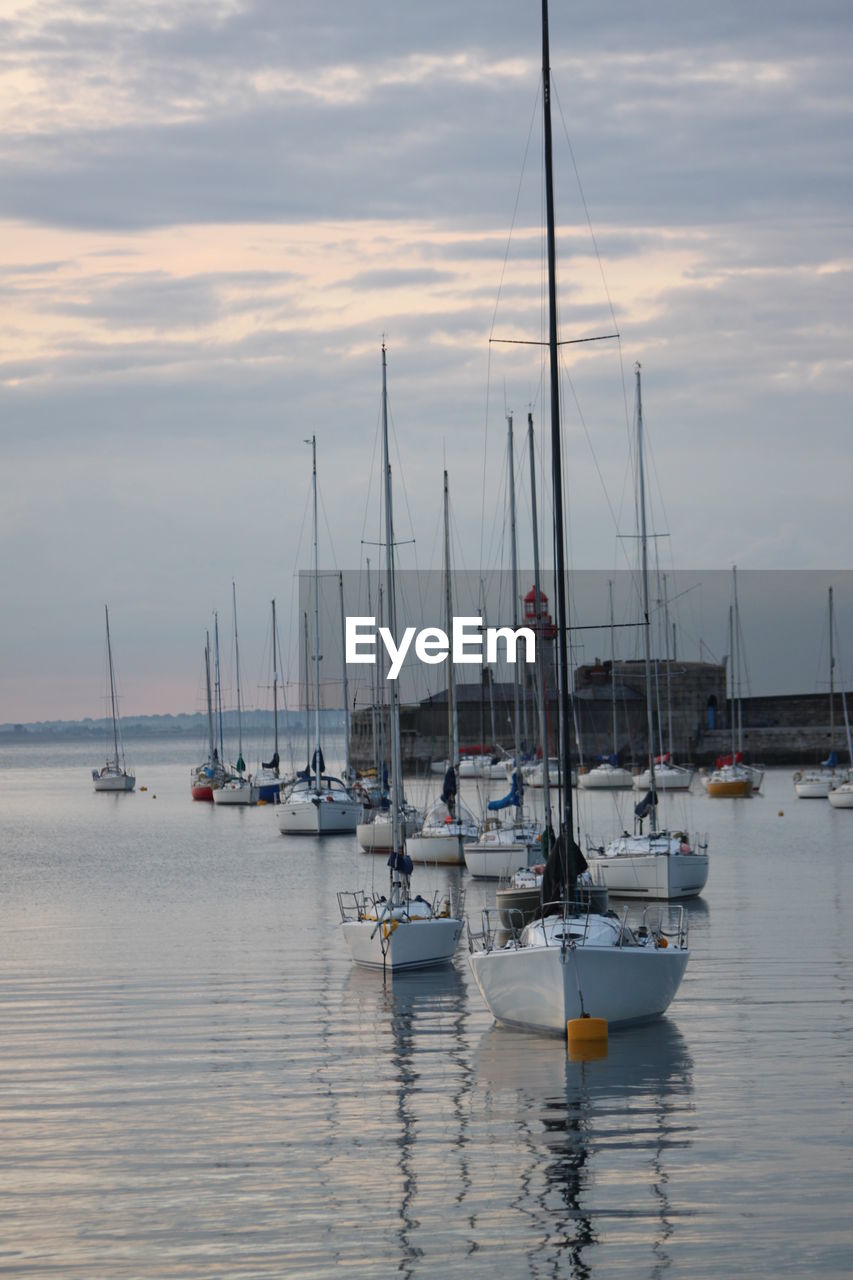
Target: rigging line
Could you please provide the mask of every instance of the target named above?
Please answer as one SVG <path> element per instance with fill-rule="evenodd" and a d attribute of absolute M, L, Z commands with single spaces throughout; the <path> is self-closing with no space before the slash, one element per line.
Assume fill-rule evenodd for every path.
<path fill-rule="evenodd" d="M 521 194 L 534 128 L 539 116 L 539 105 L 541 85 L 537 84 L 537 88 L 532 109 L 515 199 L 504 255 L 489 335 L 489 350 L 485 431 L 483 458 L 483 505 L 481 513 L 480 548 L 479 558 L 481 566 L 483 562 L 485 510 L 486 476 L 488 453 L 488 426 L 489 392 L 491 365 L 491 341 L 501 300 L 511 244 L 517 220 Z"/>

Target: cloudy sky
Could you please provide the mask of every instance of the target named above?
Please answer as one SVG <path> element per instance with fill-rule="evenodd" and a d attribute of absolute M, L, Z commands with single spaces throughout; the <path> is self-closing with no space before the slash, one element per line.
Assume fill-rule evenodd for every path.
<path fill-rule="evenodd" d="M 126 712 L 197 710 L 203 640 L 214 607 L 230 629 L 231 578 L 237 582 L 247 700 L 259 679 L 271 596 L 287 621 L 296 569 L 308 566 L 309 435 L 318 436 L 323 566 L 359 569 L 374 533 L 381 340 L 387 340 L 400 537 L 415 537 L 418 566 L 438 565 L 442 465 L 450 471 L 456 555 L 468 571 L 502 561 L 505 411 L 547 432 L 540 349 L 490 344 L 490 337 L 543 338 L 543 269 L 539 11 L 533 0 L 453 0 L 306 4 L 296 0 L 0 0 L 0 290 L 2 625 L 0 629 L 0 722 L 102 714 L 103 604 L 109 601 Z M 668 563 L 683 569 L 823 569 L 849 566 L 853 85 L 850 6 L 837 0 L 627 4 L 622 0 L 553 0 L 551 19 L 562 338 L 619 332 L 622 340 L 565 349 L 562 386 L 573 564 L 580 568 L 624 568 L 634 524 L 630 471 L 634 362 L 642 362 L 653 523 Z M 707 619 L 709 647 L 724 651 L 726 618 Z"/>

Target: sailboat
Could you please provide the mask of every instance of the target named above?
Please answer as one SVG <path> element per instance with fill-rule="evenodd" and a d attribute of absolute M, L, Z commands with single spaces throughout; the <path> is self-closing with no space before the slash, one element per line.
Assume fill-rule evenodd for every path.
<path fill-rule="evenodd" d="M 516 656 L 513 666 L 514 710 L 514 752 L 510 791 L 504 798 L 488 801 L 488 811 L 496 812 L 511 808 L 514 816 L 509 822 L 488 819 L 478 840 L 463 845 L 466 866 L 472 877 L 504 879 L 521 866 L 527 867 L 532 858 L 541 854 L 541 825 L 525 816 L 523 808 L 524 786 L 521 764 L 519 683 L 519 665 Z M 511 588 L 513 607 L 513 630 L 517 632 L 519 626 L 516 512 L 514 468 L 513 418 L 508 414 L 508 479 L 510 518 L 511 564 Z"/>
<path fill-rule="evenodd" d="M 654 755 L 654 729 L 652 707 L 652 682 L 643 434 L 641 373 L 639 363 L 636 368 L 638 479 L 640 517 L 641 562 L 647 726 L 649 753 L 648 773 L 650 784 L 646 795 L 635 808 L 635 829 L 632 836 L 626 832 L 605 847 L 587 853 L 587 859 L 595 883 L 606 887 L 610 895 L 632 898 L 676 900 L 698 895 L 704 887 L 708 876 L 707 842 L 701 846 L 684 831 L 660 830 L 657 825 L 656 765 Z M 647 818 L 650 829 L 643 833 L 643 823 Z"/>
<path fill-rule="evenodd" d="M 204 660 L 208 730 L 208 755 L 205 762 L 194 767 L 191 771 L 191 794 L 193 800 L 213 802 L 213 792 L 225 781 L 227 776 L 216 741 L 214 721 L 213 696 L 211 677 L 210 650 L 210 633 L 206 633 Z"/>
<path fill-rule="evenodd" d="M 828 588 L 829 627 L 829 750 L 827 759 L 822 762 L 820 768 L 798 771 L 794 776 L 795 791 L 799 798 L 827 798 L 832 790 L 845 780 L 837 772 L 838 757 L 835 748 L 835 737 L 834 714 L 835 709 L 834 676 L 835 661 L 834 646 L 833 587 Z"/>
<path fill-rule="evenodd" d="M 453 663 L 448 661 L 448 755 L 440 797 L 427 810 L 420 829 L 409 837 L 407 844 L 408 855 L 414 863 L 460 865 L 464 864 L 464 842 L 478 839 L 481 827 L 473 814 L 458 796 L 458 782 L 459 748 Z M 443 474 L 444 553 L 445 623 L 449 635 L 452 628 L 453 607 L 452 600 L 450 554 L 449 483 L 446 469 Z"/>
<path fill-rule="evenodd" d="M 656 921 L 647 914 L 642 927 L 630 929 L 624 917 L 580 911 L 575 884 L 587 865 L 573 835 L 570 734 L 571 723 L 568 642 L 556 292 L 556 252 L 551 125 L 550 63 L 547 0 L 542 1 L 542 63 L 547 225 L 549 345 L 553 506 L 556 564 L 556 612 L 562 784 L 558 835 L 546 865 L 541 916 L 503 943 L 485 911 L 483 933 L 472 934 L 470 962 L 475 981 L 489 1010 L 498 1021 L 532 1032 L 566 1035 L 567 1021 L 588 1014 L 605 1019 L 613 1028 L 654 1019 L 665 1013 L 676 993 L 688 963 L 689 953 L 685 909 L 678 907 L 674 927 L 665 931 L 662 908 Z"/>
<path fill-rule="evenodd" d="M 272 619 L 271 628 L 273 695 L 274 752 L 269 762 L 262 762 L 254 777 L 254 782 L 257 788 L 259 802 L 277 803 L 280 798 L 280 789 L 281 785 L 280 770 L 278 710 L 278 651 L 276 617 L 276 603 L 274 598 L 271 602 Z"/>
<path fill-rule="evenodd" d="M 744 765 L 742 746 L 742 718 L 740 688 L 740 632 L 738 607 L 736 566 L 733 566 L 732 578 L 733 590 L 733 602 L 729 609 L 730 657 L 730 710 L 731 750 L 728 757 L 718 758 L 714 771 L 702 780 L 709 796 L 717 798 L 748 798 L 758 792 L 763 778 L 763 770 Z"/>
<path fill-rule="evenodd" d="M 453 911 L 449 896 L 441 899 L 436 894 L 432 900 L 411 893 L 412 860 L 407 853 L 402 820 L 402 758 L 400 738 L 400 714 L 397 682 L 389 680 L 391 721 L 391 824 L 393 844 L 388 860 L 390 882 L 388 896 L 360 892 L 340 892 L 338 898 L 344 939 L 356 964 L 394 973 L 446 963 L 452 959 L 462 931 L 461 908 Z M 391 473 L 388 448 L 386 349 L 382 345 L 382 402 L 387 604 L 388 625 L 392 635 L 396 635 L 396 598 Z"/>
<path fill-rule="evenodd" d="M 236 586 L 232 580 L 232 593 L 234 629 L 237 709 L 238 745 L 238 758 L 234 767 L 220 785 L 214 789 L 213 795 L 214 803 L 218 805 L 236 805 L 243 806 L 256 805 L 258 798 L 258 791 L 250 775 L 245 774 L 246 767 L 243 757 L 242 728 L 242 707 L 236 597 Z"/>
<path fill-rule="evenodd" d="M 105 608 L 108 678 L 111 713 L 113 751 L 101 768 L 92 770 L 94 790 L 101 792 L 133 792 L 135 785 L 135 775 L 127 771 L 121 734 L 111 642 L 108 607 Z"/>
<path fill-rule="evenodd" d="M 632 774 L 619 764 L 617 752 L 616 666 L 615 651 L 613 605 L 613 581 L 609 582 L 611 650 L 611 720 L 612 754 L 607 758 L 601 759 L 598 764 L 589 770 L 578 774 L 577 783 L 582 790 L 629 790 L 632 785 Z"/>
<path fill-rule="evenodd" d="M 354 799 L 344 780 L 326 773 L 320 733 L 319 572 L 317 476 L 317 456 L 316 437 L 312 436 L 310 442 L 312 449 L 314 582 L 314 607 L 315 743 L 313 754 L 292 785 L 282 797 L 277 812 L 279 830 L 286 835 L 321 835 L 339 833 L 355 833 L 361 813 L 361 803 Z M 308 661 L 306 620 L 306 675 Z M 306 704 L 308 682 L 306 677 Z"/>

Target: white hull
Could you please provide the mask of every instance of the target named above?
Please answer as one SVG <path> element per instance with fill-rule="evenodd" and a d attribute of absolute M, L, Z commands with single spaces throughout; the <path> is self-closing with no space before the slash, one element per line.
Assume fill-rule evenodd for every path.
<path fill-rule="evenodd" d="M 361 805 L 354 801 L 337 801 L 321 797 L 316 800 L 282 801 L 277 809 L 278 825 L 282 834 L 301 835 L 321 835 L 341 833 L 355 834 L 362 811 Z"/>
<path fill-rule="evenodd" d="M 462 920 L 451 917 L 434 917 L 429 919 L 383 922 L 378 925 L 375 921 L 345 921 L 341 926 L 354 963 L 363 967 L 388 970 L 395 972 L 429 967 L 449 962 L 453 958 L 462 929 Z"/>
<path fill-rule="evenodd" d="M 422 832 L 408 837 L 406 844 L 406 851 L 414 863 L 430 865 L 436 864 L 453 865 L 463 865 L 465 861 L 464 852 L 464 841 L 471 838 L 469 834 L 447 835 L 424 835 Z"/>
<path fill-rule="evenodd" d="M 217 805 L 251 806 L 257 804 L 258 796 L 257 788 L 251 784 L 240 785 L 231 782 L 227 782 L 213 790 L 213 801 Z"/>
<path fill-rule="evenodd" d="M 795 789 L 796 793 L 799 798 L 818 798 L 825 799 L 830 795 L 831 787 L 831 783 L 830 779 L 820 780 L 822 779 L 810 780 L 806 779 L 795 784 Z"/>
<path fill-rule="evenodd" d="M 123 773 L 115 775 L 111 773 L 93 778 L 93 787 L 96 792 L 133 792 L 135 785 L 135 776 Z"/>
<path fill-rule="evenodd" d="M 840 786 L 830 792 L 828 797 L 830 804 L 833 808 L 844 809 L 853 809 L 853 784 L 849 783 Z"/>
<path fill-rule="evenodd" d="M 587 861 L 595 883 L 607 888 L 609 894 L 615 897 L 673 901 L 696 896 L 704 889 L 708 876 L 709 860 L 707 854 L 656 854 L 646 853 L 638 855 L 622 854 L 612 857 L 594 858 L 587 855 Z"/>
<path fill-rule="evenodd" d="M 389 853 L 393 846 L 391 818 L 383 814 L 380 819 L 369 822 L 359 821 L 356 828 L 356 835 L 358 844 L 361 850 L 366 853 Z M 407 838 L 411 836 L 419 824 L 417 815 L 405 818 L 405 834 Z"/>
<path fill-rule="evenodd" d="M 578 786 L 585 790 L 630 790 L 632 786 L 632 774 L 626 770 L 612 766 L 600 766 L 578 775 Z"/>
<path fill-rule="evenodd" d="M 693 770 L 661 766 L 655 768 L 654 778 L 656 790 L 671 792 L 676 791 L 690 791 L 693 777 Z M 633 777 L 633 789 L 638 792 L 645 792 L 649 790 L 651 785 L 651 777 L 649 769 Z"/>
<path fill-rule="evenodd" d="M 476 878 L 499 879 L 511 877 L 517 869 L 528 866 L 530 845 L 520 842 L 511 843 L 473 844 L 464 844 L 464 860 L 469 873 Z"/>
<path fill-rule="evenodd" d="M 605 1018 L 610 1029 L 649 1021 L 665 1013 L 677 991 L 687 964 L 689 951 L 674 948 L 663 950 L 641 947 L 610 947 L 580 946 L 564 954 L 559 945 L 479 951 L 470 955 L 472 972 L 488 1009 L 499 1022 L 528 1031 L 565 1036 L 568 1021 L 582 1016 L 578 984 L 583 994 L 584 1010 L 592 1017 Z"/>

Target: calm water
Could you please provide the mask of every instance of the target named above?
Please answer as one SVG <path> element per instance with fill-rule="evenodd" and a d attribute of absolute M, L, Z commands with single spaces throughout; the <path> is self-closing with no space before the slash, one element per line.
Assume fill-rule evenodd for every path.
<path fill-rule="evenodd" d="M 653 1028 L 612 1034 L 606 1061 L 571 1064 L 562 1043 L 498 1030 L 481 1004 L 461 947 L 453 969 L 390 981 L 353 970 L 339 935 L 336 890 L 385 880 L 384 863 L 355 852 L 354 838 L 286 840 L 277 831 L 273 808 L 223 810 L 189 801 L 190 744 L 134 750 L 139 790 L 131 796 L 95 795 L 88 776 L 93 754 L 82 747 L 4 749 L 0 756 L 0 1274 L 94 1280 L 405 1275 L 471 1277 L 848 1276 L 852 1271 L 851 956 L 853 949 L 853 813 L 794 797 L 790 769 L 768 776 L 765 796 L 746 802 L 693 798 L 685 824 L 711 834 L 711 873 L 705 896 L 690 909 L 692 958 L 669 1018 Z M 495 892 L 455 870 L 418 873 L 421 891 L 468 880 L 468 909 L 475 916 Z M 595 796 L 583 824 L 595 834 L 610 834 L 618 822 L 611 799 Z"/>

